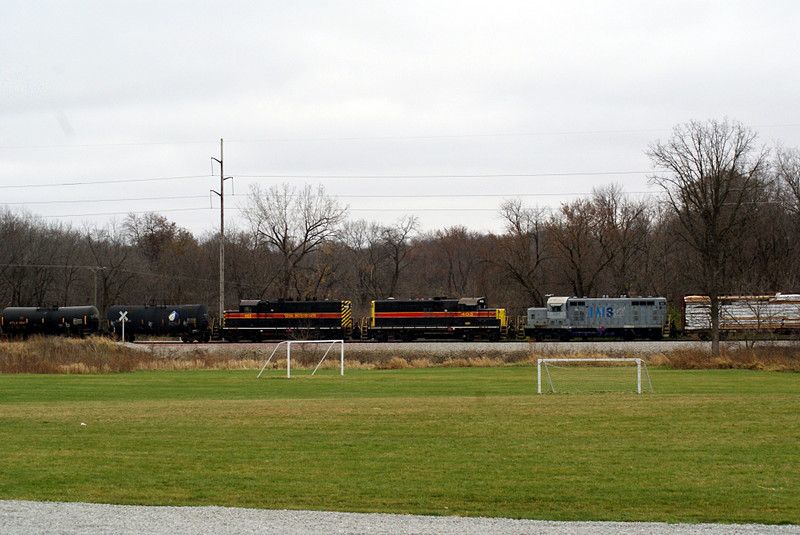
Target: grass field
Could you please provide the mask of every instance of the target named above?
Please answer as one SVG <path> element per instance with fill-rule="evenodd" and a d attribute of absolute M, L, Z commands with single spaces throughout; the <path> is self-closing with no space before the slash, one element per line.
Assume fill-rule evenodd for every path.
<path fill-rule="evenodd" d="M 765 523 L 800 523 L 800 378 L 799 374 L 738 370 L 677 370 L 649 367 L 655 394 L 536 395 L 536 366 L 382 370 L 347 370 L 343 378 L 330 369 L 313 377 L 298 369 L 288 381 L 283 370 L 268 370 L 258 381 L 254 370 L 157 371 L 92 375 L 0 375 L 0 499 L 79 501 L 127 504 L 203 505 L 578 520 Z"/>

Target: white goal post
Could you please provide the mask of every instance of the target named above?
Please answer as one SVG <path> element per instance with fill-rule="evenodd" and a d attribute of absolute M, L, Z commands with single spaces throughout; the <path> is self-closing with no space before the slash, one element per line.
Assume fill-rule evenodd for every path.
<path fill-rule="evenodd" d="M 272 353 L 263 366 L 257 377 L 259 378 L 279 348 L 286 343 L 287 351 L 287 378 L 291 378 L 291 348 L 292 344 L 298 344 L 302 345 L 309 344 L 329 344 L 326 351 L 312 373 L 314 375 L 328 354 L 335 344 L 340 344 L 340 375 L 344 375 L 344 340 L 340 339 L 336 340 L 298 340 L 282 341 L 275 346 Z"/>
<path fill-rule="evenodd" d="M 557 392 L 548 364 L 552 364 L 557 368 L 564 368 L 568 367 L 574 370 L 584 368 L 581 373 L 598 376 L 603 369 L 609 369 L 617 365 L 636 365 L 635 386 L 635 391 L 640 394 L 643 392 L 642 383 L 642 370 L 646 380 L 646 386 L 649 392 L 653 392 L 651 383 L 645 362 L 640 358 L 539 358 L 537 362 L 537 388 L 540 395 L 543 391 L 543 383 L 547 386 L 549 392 Z M 628 391 L 633 391 L 633 377 L 624 375 L 621 381 L 626 383 L 630 381 L 631 385 Z M 579 382 L 584 379 L 577 377 L 575 381 Z M 559 391 L 566 391 L 561 387 Z M 599 389 L 593 391 L 605 391 Z"/>

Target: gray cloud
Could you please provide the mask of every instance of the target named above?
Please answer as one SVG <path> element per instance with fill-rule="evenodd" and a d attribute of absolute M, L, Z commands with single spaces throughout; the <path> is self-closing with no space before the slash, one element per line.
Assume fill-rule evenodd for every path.
<path fill-rule="evenodd" d="M 796 105 L 800 76 L 794 43 L 800 7 L 793 2 L 617 2 L 610 4 L 575 0 L 551 5 L 526 2 L 263 2 L 0 2 L 0 53 L 4 59 L 0 83 L 0 184 L 31 183 L 207 175 L 221 136 L 226 139 L 226 169 L 239 174 L 237 192 L 247 192 L 247 182 L 276 183 L 282 178 L 245 178 L 249 176 L 420 176 L 406 179 L 314 178 L 336 195 L 443 194 L 458 192 L 476 195 L 542 194 L 525 201 L 554 206 L 576 193 L 616 181 L 629 191 L 646 191 L 646 169 L 645 146 L 686 120 L 730 116 L 761 130 L 763 142 L 779 139 L 791 147 L 800 144 Z M 384 208 L 384 212 L 353 212 L 356 217 L 391 220 L 403 215 L 395 209 L 482 207 L 486 212 L 423 211 L 418 214 L 426 228 L 462 223 L 483 230 L 499 228 L 494 212 L 501 198 L 437 198 L 427 199 L 349 199 L 353 210 Z M 86 205 L 32 204 L 46 197 L 69 199 L 78 188 L 54 187 L 45 194 L 39 190 L 0 190 L 2 201 L 47 216 L 81 213 L 66 220 L 104 221 L 107 217 L 87 214 L 120 212 L 120 204 L 100 201 L 128 197 L 131 185 L 106 185 L 81 192 L 98 200 Z M 204 199 L 126 204 L 122 210 L 187 209 L 165 215 L 194 230 L 212 229 L 217 218 Z M 147 183 L 151 196 L 205 195 L 215 177 Z M 423 178 L 447 174 L 462 178 Z"/>

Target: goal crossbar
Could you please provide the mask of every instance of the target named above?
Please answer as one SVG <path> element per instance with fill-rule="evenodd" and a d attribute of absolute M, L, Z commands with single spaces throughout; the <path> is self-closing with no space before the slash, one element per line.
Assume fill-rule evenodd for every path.
<path fill-rule="evenodd" d="M 653 392 L 651 383 L 647 369 L 646 364 L 643 359 L 639 358 L 607 357 L 609 358 L 543 358 L 537 359 L 537 385 L 538 393 L 542 394 L 542 365 L 544 364 L 545 373 L 551 392 L 555 392 L 546 364 L 562 362 L 571 363 L 581 362 L 590 363 L 617 362 L 627 362 L 636 364 L 637 393 L 642 394 L 642 369 L 644 370 L 648 391 Z"/>
<path fill-rule="evenodd" d="M 309 344 L 330 344 L 312 373 L 314 375 L 335 344 L 340 344 L 340 375 L 344 375 L 344 339 L 336 340 L 292 340 L 279 342 L 275 347 L 256 378 L 260 378 L 262 374 L 279 348 L 285 344 L 287 348 L 287 378 L 291 378 L 291 348 L 292 344 L 298 344 L 302 345 Z"/>

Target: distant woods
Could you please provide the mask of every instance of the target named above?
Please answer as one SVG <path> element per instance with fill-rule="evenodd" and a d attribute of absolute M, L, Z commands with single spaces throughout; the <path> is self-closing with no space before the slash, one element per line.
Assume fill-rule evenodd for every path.
<path fill-rule="evenodd" d="M 250 190 L 243 227 L 225 230 L 226 309 L 236 307 L 240 299 L 351 299 L 359 314 L 367 313 L 370 300 L 391 297 L 486 296 L 491 305 L 505 307 L 517 315 L 530 305 L 542 305 L 547 294 L 591 296 L 610 295 L 660 295 L 677 305 L 682 294 L 800 291 L 800 151 L 780 146 L 770 150 L 758 144 L 755 134 L 738 123 L 726 120 L 690 123 L 676 127 L 669 140 L 655 142 L 646 150 L 655 170 L 650 180 L 663 194 L 645 197 L 627 194 L 616 182 L 596 188 L 588 195 L 550 209 L 526 205 L 518 199 L 506 199 L 498 209 L 505 228 L 500 234 L 472 231 L 457 225 L 423 233 L 415 216 L 405 216 L 388 225 L 350 218 L 347 209 L 321 187 L 283 185 Z M 197 236 L 157 213 L 130 216 L 109 225 L 78 228 L 3 209 L 0 214 L 0 307 L 96 304 L 103 311 L 113 304 L 174 303 L 206 303 L 215 311 L 218 300 L 219 236 L 213 232 Z"/>

